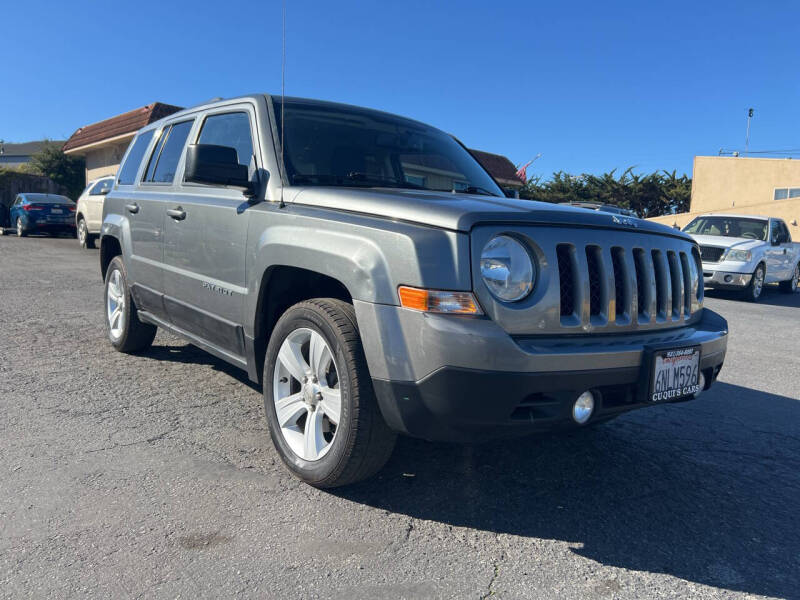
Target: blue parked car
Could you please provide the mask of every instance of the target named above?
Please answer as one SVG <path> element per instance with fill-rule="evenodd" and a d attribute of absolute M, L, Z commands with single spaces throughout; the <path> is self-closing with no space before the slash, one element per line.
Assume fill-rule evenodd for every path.
<path fill-rule="evenodd" d="M 30 233 L 38 232 L 75 234 L 75 223 L 74 214 L 77 206 L 70 198 L 60 195 L 35 193 L 18 194 L 10 209 L 10 225 L 16 228 L 17 237 L 23 237 Z"/>

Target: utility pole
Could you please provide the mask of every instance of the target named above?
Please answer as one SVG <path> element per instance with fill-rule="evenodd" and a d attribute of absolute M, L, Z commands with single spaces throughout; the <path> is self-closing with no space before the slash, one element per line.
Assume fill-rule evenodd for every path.
<path fill-rule="evenodd" d="M 746 132 L 745 153 L 744 151 L 745 157 L 748 153 L 749 145 L 750 131 L 750 127 L 752 118 L 754 114 L 754 109 L 749 107 L 748 111 L 747 124 Z"/>

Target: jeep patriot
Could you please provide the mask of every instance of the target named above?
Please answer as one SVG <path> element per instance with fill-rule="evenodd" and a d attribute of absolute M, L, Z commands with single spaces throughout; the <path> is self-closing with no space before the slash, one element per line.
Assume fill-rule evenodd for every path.
<path fill-rule="evenodd" d="M 398 432 L 433 440 L 469 441 L 600 423 L 632 409 L 692 399 L 715 382 L 726 353 L 727 322 L 703 306 L 702 268 L 697 243 L 680 231 L 625 215 L 509 198 L 455 137 L 420 122 L 373 110 L 314 100 L 254 95 L 193 107 L 142 128 L 130 144 L 104 205 L 99 241 L 109 342 L 120 352 L 145 351 L 160 326 L 247 372 L 250 379 L 261 384 L 271 440 L 287 467 L 299 478 L 319 488 L 347 484 L 375 474 L 389 459 Z"/>

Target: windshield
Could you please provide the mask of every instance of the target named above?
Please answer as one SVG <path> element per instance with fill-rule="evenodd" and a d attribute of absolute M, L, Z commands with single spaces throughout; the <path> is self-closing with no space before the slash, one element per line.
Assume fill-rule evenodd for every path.
<path fill-rule="evenodd" d="M 448 191 L 503 196 L 502 191 L 471 155 L 450 135 L 417 122 L 374 111 L 347 106 L 331 105 L 286 98 L 284 112 L 286 139 L 284 156 L 287 179 L 291 185 L 308 185 L 354 187 L 386 187 Z M 273 100 L 280 132 L 280 98 Z"/>
<path fill-rule="evenodd" d="M 713 216 L 715 217 L 698 217 L 688 224 L 683 231 L 691 234 L 743 238 L 766 241 L 767 237 L 768 224 L 767 220 L 732 217 Z"/>

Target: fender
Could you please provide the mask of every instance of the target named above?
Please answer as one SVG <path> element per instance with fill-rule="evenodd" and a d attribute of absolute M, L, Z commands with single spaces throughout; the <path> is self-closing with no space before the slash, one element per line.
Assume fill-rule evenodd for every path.
<path fill-rule="evenodd" d="M 247 268 L 249 293 L 245 305 L 245 334 L 252 336 L 258 303 L 265 274 L 271 268 L 277 266 L 298 267 L 334 278 L 344 286 L 354 300 L 383 304 L 398 305 L 396 289 L 400 285 L 425 286 L 437 285 L 440 289 L 471 290 L 468 236 L 451 231 L 336 211 L 294 207 L 290 212 L 254 211 L 249 224 L 248 245 L 250 249 Z"/>

